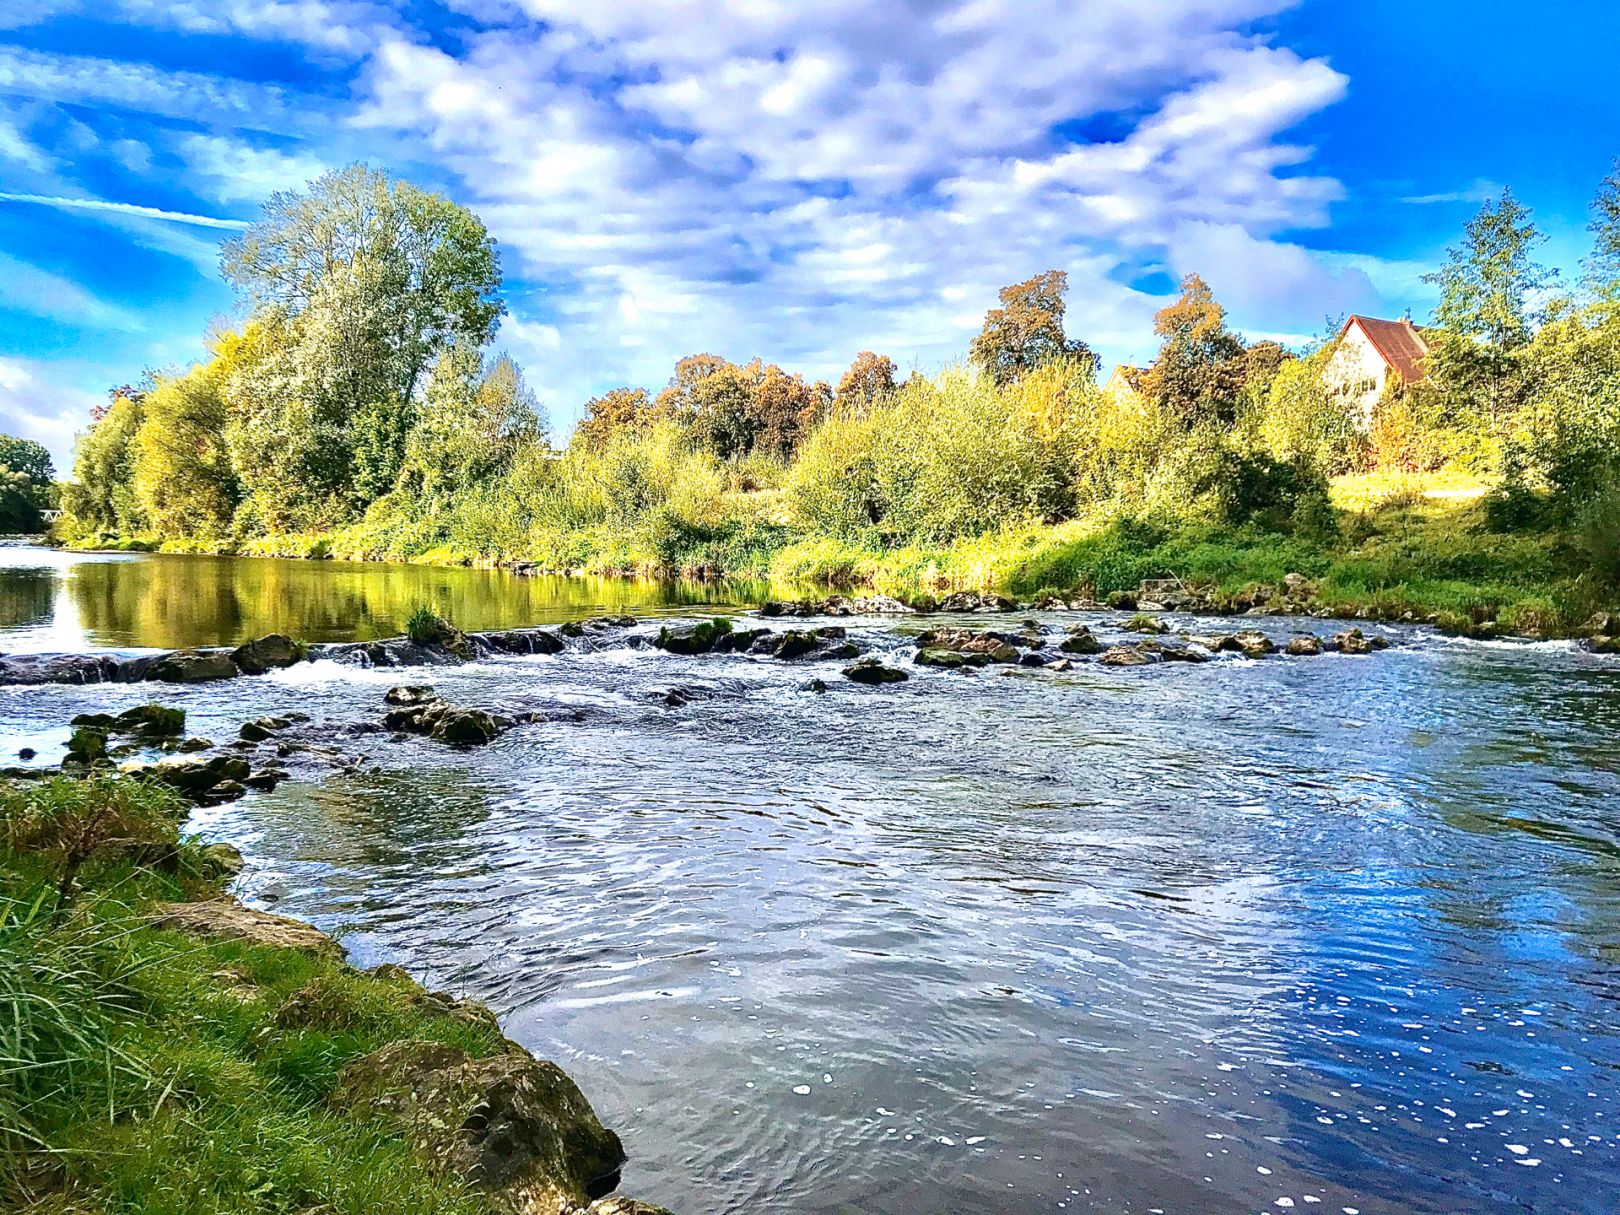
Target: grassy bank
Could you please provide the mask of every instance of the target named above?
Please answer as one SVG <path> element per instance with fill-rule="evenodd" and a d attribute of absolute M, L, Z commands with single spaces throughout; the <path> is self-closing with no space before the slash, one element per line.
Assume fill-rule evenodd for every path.
<path fill-rule="evenodd" d="M 489 1212 L 489 1202 L 455 1181 L 430 1173 L 409 1150 L 398 1127 L 341 1117 L 327 1107 L 326 1098 L 342 1066 L 390 1041 L 420 1039 L 450 1043 L 479 1058 L 508 1048 L 493 1023 L 442 1012 L 403 974 L 372 976 L 348 968 L 337 952 L 204 940 L 151 926 L 152 913 L 162 904 L 217 897 L 220 875 L 206 852 L 178 835 L 185 806 L 165 790 L 124 779 L 54 780 L 0 787 L 0 1160 L 0 1208 L 38 1215 L 93 1212 L 163 1215 L 322 1212 Z"/>
<path fill-rule="evenodd" d="M 1053 525 L 1030 524 L 936 545 L 887 546 L 813 535 L 770 522 L 780 505 L 776 494 L 733 495 L 732 511 L 755 519 L 727 544 L 703 540 L 662 554 L 637 548 L 632 537 L 583 538 L 569 568 L 582 572 L 657 576 L 698 575 L 767 578 L 788 594 L 868 587 L 903 596 L 937 590 L 992 589 L 1026 597 L 1045 589 L 1080 589 L 1097 598 L 1136 588 L 1143 579 L 1174 576 L 1230 595 L 1298 573 L 1316 582 L 1318 605 L 1340 614 L 1415 615 L 1457 625 L 1495 621 L 1502 631 L 1549 636 L 1574 635 L 1597 610 L 1615 608 L 1615 594 L 1588 573 L 1588 564 L 1571 536 L 1557 529 L 1505 531 L 1493 526 L 1486 483 L 1454 472 L 1421 476 L 1345 476 L 1331 482 L 1336 527 L 1317 532 L 1267 530 L 1262 524 L 1157 523 L 1123 516 L 1095 516 Z M 379 550 L 360 543 L 351 531 L 265 538 L 243 546 L 192 541 L 154 545 L 164 551 L 489 566 L 553 559 L 555 553 L 436 546 L 421 551 Z"/>

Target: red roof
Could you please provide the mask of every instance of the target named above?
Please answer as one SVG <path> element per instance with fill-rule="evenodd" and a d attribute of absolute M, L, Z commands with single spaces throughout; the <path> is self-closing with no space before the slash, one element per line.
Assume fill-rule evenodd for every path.
<path fill-rule="evenodd" d="M 1389 321 L 1352 314 L 1346 325 L 1345 332 L 1353 325 L 1359 326 L 1385 362 L 1409 384 L 1420 382 L 1427 376 L 1422 364 L 1428 353 L 1428 348 L 1421 335 L 1409 320 Z"/>

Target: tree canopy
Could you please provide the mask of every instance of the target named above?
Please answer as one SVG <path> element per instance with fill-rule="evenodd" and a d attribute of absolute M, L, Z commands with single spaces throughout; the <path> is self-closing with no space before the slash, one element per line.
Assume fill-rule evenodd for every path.
<path fill-rule="evenodd" d="M 1068 283 L 1065 271 L 1050 270 L 1025 281 L 1002 288 L 998 294 L 1001 306 L 988 311 L 981 333 L 972 341 L 971 356 L 999 385 L 1012 382 L 1029 371 L 1058 358 L 1073 357 L 1095 364 L 1095 356 L 1084 342 L 1067 337 L 1064 326 Z"/>

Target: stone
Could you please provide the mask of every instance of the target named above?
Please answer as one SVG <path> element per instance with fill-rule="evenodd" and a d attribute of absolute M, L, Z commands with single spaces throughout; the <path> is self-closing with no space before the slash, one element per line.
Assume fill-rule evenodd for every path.
<path fill-rule="evenodd" d="M 348 1064 L 341 1072 L 329 1100 L 338 1111 L 363 1120 L 386 1119 L 399 1125 L 414 1152 L 434 1171 L 488 1194 L 499 1208 L 530 1215 L 568 1210 L 604 1196 L 615 1186 L 626 1155 L 618 1136 L 603 1126 L 574 1082 L 557 1065 L 516 1052 L 475 1060 L 456 1046 L 427 1041 L 398 1041 Z"/>
<path fill-rule="evenodd" d="M 754 642 L 750 648 L 751 653 L 765 655 L 785 660 L 800 657 L 814 653 L 821 647 L 821 638 L 810 631 L 788 630 L 780 633 L 768 633 Z"/>
<path fill-rule="evenodd" d="M 824 693 L 828 690 L 828 686 L 825 681 L 819 678 L 813 678 L 803 685 L 800 690 L 819 694 Z"/>
<path fill-rule="evenodd" d="M 133 707 L 122 712 L 114 719 L 111 727 L 114 732 L 133 733 L 154 737 L 180 737 L 185 731 L 186 713 L 183 709 L 171 708 L 155 703 L 150 703 Z"/>
<path fill-rule="evenodd" d="M 1273 653 L 1276 649 L 1275 643 L 1265 634 L 1255 630 L 1246 630 L 1232 635 L 1244 656 L 1252 658 L 1257 658 Z"/>
<path fill-rule="evenodd" d="M 1124 630 L 1134 632 L 1159 635 L 1169 632 L 1169 626 L 1155 616 L 1139 612 L 1121 626 Z"/>
<path fill-rule="evenodd" d="M 305 656 L 305 647 L 284 634 L 271 634 L 248 642 L 231 652 L 230 658 L 244 672 L 251 675 L 263 675 L 271 670 L 289 667 L 303 660 Z"/>
<path fill-rule="evenodd" d="M 769 628 L 759 627 L 758 628 L 736 629 L 716 639 L 715 652 L 728 652 L 743 653 L 748 651 L 750 647 L 762 637 L 770 636 L 772 632 Z"/>
<path fill-rule="evenodd" d="M 1101 640 L 1095 636 L 1087 626 L 1081 625 L 1071 629 L 1058 647 L 1065 654 L 1091 655 L 1101 653 L 1106 648 Z"/>
<path fill-rule="evenodd" d="M 1359 656 L 1370 654 L 1373 648 L 1359 627 L 1354 627 L 1334 635 L 1331 646 L 1336 652 L 1347 655 Z"/>
<path fill-rule="evenodd" d="M 1291 656 L 1317 656 L 1323 654 L 1323 647 L 1320 639 L 1314 636 L 1297 636 L 1290 639 L 1286 647 L 1286 653 Z"/>
<path fill-rule="evenodd" d="M 920 648 L 950 650 L 966 654 L 982 655 L 985 662 L 1014 663 L 1019 662 L 1019 651 L 1007 634 L 963 629 L 942 628 L 925 630 L 917 639 Z"/>
<path fill-rule="evenodd" d="M 12 655 L 0 659 L 0 686 L 14 686 L 48 684 L 87 684 L 117 681 L 123 678 L 139 678 L 123 675 L 126 670 L 144 670 L 150 660 L 145 658 L 130 660 L 102 654 L 35 654 L 31 655 Z"/>
<path fill-rule="evenodd" d="M 960 591 L 947 596 L 938 604 L 938 610 L 947 613 L 997 613 L 1016 611 L 1018 606 L 1015 602 L 999 594 L 974 591 Z"/>
<path fill-rule="evenodd" d="M 677 655 L 695 655 L 713 651 L 718 640 L 731 632 L 731 621 L 723 616 L 712 620 L 695 624 L 667 626 L 662 627 L 655 643 L 658 648 Z"/>
<path fill-rule="evenodd" d="M 219 841 L 207 845 L 198 850 L 198 855 L 206 875 L 217 880 L 233 878 L 242 872 L 245 867 L 245 862 L 239 850 L 228 842 Z"/>
<path fill-rule="evenodd" d="M 1126 646 L 1115 646 L 1105 651 L 1099 659 L 1100 664 L 1108 666 L 1129 667 L 1148 665 L 1156 660 L 1137 648 Z"/>
<path fill-rule="evenodd" d="M 960 670 L 968 665 L 967 656 L 959 651 L 935 648 L 927 648 L 918 651 L 913 660 L 916 665 L 955 670 Z"/>
<path fill-rule="evenodd" d="M 594 1202 L 586 1209 L 586 1215 L 674 1215 L 669 1210 L 639 1200 L 614 1196 Z"/>
<path fill-rule="evenodd" d="M 1144 639 L 1137 647 L 1140 651 L 1166 662 L 1179 662 L 1195 664 L 1205 663 L 1212 660 L 1210 655 L 1201 649 L 1195 649 L 1183 646 L 1161 642 L 1153 639 Z"/>
<path fill-rule="evenodd" d="M 281 773 L 275 770 L 261 770 L 251 774 L 239 782 L 248 788 L 266 792 L 273 791 L 284 777 Z"/>
<path fill-rule="evenodd" d="M 875 658 L 867 658 L 847 667 L 842 672 L 845 678 L 857 683 L 869 685 L 878 685 L 902 682 L 910 678 L 905 671 L 887 666 Z"/>
<path fill-rule="evenodd" d="M 759 615 L 766 618 L 797 617 L 809 616 L 816 613 L 816 606 L 808 602 L 796 601 L 767 601 L 759 608 Z"/>
<path fill-rule="evenodd" d="M 248 789 L 246 785 L 236 780 L 220 780 L 200 795 L 201 800 L 212 805 L 236 800 L 246 795 Z"/>
<path fill-rule="evenodd" d="M 434 687 L 426 685 L 405 685 L 389 689 L 384 696 L 384 704 L 399 706 L 421 706 L 438 701 L 440 697 Z"/>
<path fill-rule="evenodd" d="M 221 650 L 205 650 L 192 649 L 173 652 L 159 659 L 151 666 L 146 677 L 151 680 L 181 683 L 205 682 L 234 678 L 242 674 L 228 652 Z"/>
<path fill-rule="evenodd" d="M 490 742 L 500 733 L 500 728 L 489 713 L 479 710 L 452 709 L 440 715 L 433 726 L 430 735 L 433 740 L 456 745 L 478 745 Z"/>
<path fill-rule="evenodd" d="M 338 956 L 341 952 L 337 942 L 312 926 L 293 919 L 249 908 L 234 899 L 228 898 L 166 905 L 158 909 L 149 922 L 152 927 L 207 939 L 244 941 L 253 945 L 293 949 L 312 954 Z"/>
<path fill-rule="evenodd" d="M 852 600 L 849 605 L 855 615 L 891 615 L 914 614 L 914 609 L 896 598 L 885 595 L 873 595 Z"/>
<path fill-rule="evenodd" d="M 107 734 L 103 731 L 87 726 L 82 726 L 73 730 L 67 744 L 67 755 L 69 759 L 83 763 L 91 763 L 107 759 L 108 755 L 107 742 Z"/>

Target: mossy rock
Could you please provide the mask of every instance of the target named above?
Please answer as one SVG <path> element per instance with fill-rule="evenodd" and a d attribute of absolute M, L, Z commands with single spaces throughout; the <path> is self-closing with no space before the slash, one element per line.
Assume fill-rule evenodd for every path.
<path fill-rule="evenodd" d="M 695 655 L 713 651 L 719 639 L 730 634 L 732 630 L 732 621 L 723 617 L 718 617 L 710 621 L 689 625 L 663 626 L 655 643 L 658 648 L 677 655 Z"/>

